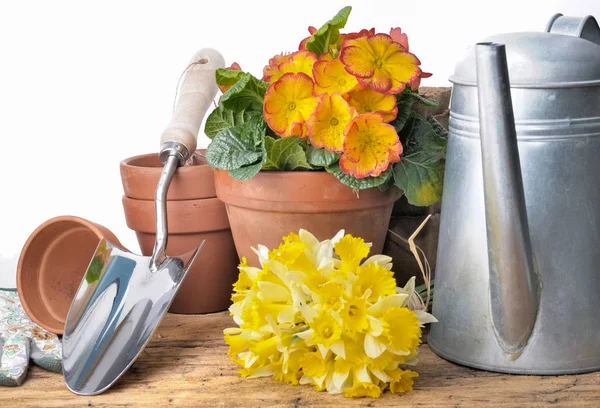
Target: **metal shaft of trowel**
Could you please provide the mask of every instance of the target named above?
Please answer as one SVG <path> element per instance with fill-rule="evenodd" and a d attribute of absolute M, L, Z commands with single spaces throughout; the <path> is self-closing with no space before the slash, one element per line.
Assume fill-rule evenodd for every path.
<path fill-rule="evenodd" d="M 150 269 L 155 272 L 166 258 L 166 250 L 168 238 L 167 205 L 167 195 L 170 184 L 178 166 L 184 164 L 190 154 L 182 144 L 175 142 L 167 142 L 162 145 L 159 157 L 164 164 L 164 167 L 160 176 L 155 194 L 156 238 L 152 256 L 150 262 Z"/>

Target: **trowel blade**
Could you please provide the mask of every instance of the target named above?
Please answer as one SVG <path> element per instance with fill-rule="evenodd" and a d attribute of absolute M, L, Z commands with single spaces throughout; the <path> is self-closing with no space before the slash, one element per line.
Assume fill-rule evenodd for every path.
<path fill-rule="evenodd" d="M 63 371 L 66 384 L 71 391 L 80 395 L 94 395 L 103 392 L 118 380 L 133 363 L 141 352 L 166 313 L 197 254 L 202 246 L 178 258 L 168 257 L 155 272 L 150 269 L 150 257 L 133 254 L 103 239 L 99 244 L 72 303 L 66 320 L 63 338 Z"/>

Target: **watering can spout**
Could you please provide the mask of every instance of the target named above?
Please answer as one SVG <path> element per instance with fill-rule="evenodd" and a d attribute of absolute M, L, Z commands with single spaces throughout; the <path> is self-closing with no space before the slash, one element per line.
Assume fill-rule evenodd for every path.
<path fill-rule="evenodd" d="M 539 302 L 539 285 L 534 266 L 527 215 L 511 97 L 505 46 L 497 43 L 479 43 L 476 47 L 477 80 L 482 159 L 488 247 L 491 315 L 497 341 L 503 350 L 516 358 L 527 344 L 535 324 Z"/>

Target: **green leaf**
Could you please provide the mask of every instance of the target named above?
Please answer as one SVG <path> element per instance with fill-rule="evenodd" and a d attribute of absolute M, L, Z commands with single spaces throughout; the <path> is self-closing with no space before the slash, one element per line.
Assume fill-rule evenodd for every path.
<path fill-rule="evenodd" d="M 240 125 L 220 131 L 214 138 L 207 149 L 206 155 L 207 163 L 213 168 L 228 170 L 234 170 L 239 169 L 244 166 L 251 165 L 264 159 L 264 151 L 263 142 L 266 130 L 266 123 L 262 117 L 256 117 Z"/>
<path fill-rule="evenodd" d="M 448 135 L 448 131 L 433 117 L 430 117 L 425 120 L 432 126 L 432 127 L 437 136 L 445 140 L 447 140 Z"/>
<path fill-rule="evenodd" d="M 221 104 L 227 108 L 235 111 L 239 111 L 250 108 L 258 111 L 262 111 L 264 95 L 269 84 L 258 79 L 248 73 L 244 73 L 239 80 L 221 97 Z"/>
<path fill-rule="evenodd" d="M 262 166 L 262 161 L 254 164 L 247 166 L 242 167 L 238 169 L 233 170 L 229 170 L 229 175 L 234 179 L 242 181 L 250 179 L 260 171 Z"/>
<path fill-rule="evenodd" d="M 302 146 L 302 140 L 298 137 L 294 136 L 276 139 L 268 136 L 265 138 L 266 160 L 262 167 L 263 170 L 271 170 L 292 171 L 298 168 L 310 169 L 312 168 L 307 161 L 306 154 Z"/>
<path fill-rule="evenodd" d="M 444 168 L 444 162 L 440 160 L 436 162 L 429 162 L 424 152 L 413 154 L 410 158 L 404 158 L 399 162 L 394 165 L 393 170 L 395 185 L 401 189 L 406 196 L 409 203 L 416 206 L 428 206 L 435 203 L 441 199 L 442 195 Z"/>
<path fill-rule="evenodd" d="M 238 82 L 245 74 L 243 71 L 237 70 L 231 70 L 220 68 L 216 70 L 215 75 L 217 84 L 220 86 L 231 86 Z"/>
<path fill-rule="evenodd" d="M 394 182 L 405 194 L 409 203 L 418 206 L 428 206 L 440 200 L 442 195 L 446 146 L 445 130 L 441 135 L 435 123 L 425 119 L 411 118 L 403 130 L 401 137 L 405 149 L 400 162 L 394 164 L 393 168 Z"/>
<path fill-rule="evenodd" d="M 359 179 L 351 175 L 346 174 L 340 169 L 339 163 L 336 163 L 326 168 L 326 170 L 340 180 L 343 184 L 355 189 L 361 190 L 380 186 L 386 183 L 390 179 L 392 166 L 389 166 L 387 170 L 383 172 L 377 177 L 373 177 L 369 176 L 365 178 Z"/>
<path fill-rule="evenodd" d="M 104 264 L 101 258 L 96 255 L 92 260 L 90 266 L 89 266 L 85 275 L 86 282 L 90 284 L 98 280 L 99 280 Z"/>
<path fill-rule="evenodd" d="M 400 94 L 396 95 L 398 112 L 396 117 L 390 124 L 394 126 L 396 132 L 400 132 L 404 127 L 406 123 L 411 116 L 412 110 L 416 100 L 412 95 L 412 91 L 406 90 Z"/>
<path fill-rule="evenodd" d="M 204 131 L 209 138 L 214 138 L 221 130 L 240 125 L 248 121 L 254 117 L 262 115 L 262 112 L 249 110 L 243 109 L 245 110 L 236 111 L 228 109 L 221 103 L 217 108 L 212 111 L 207 118 Z"/>
<path fill-rule="evenodd" d="M 421 95 L 416 92 L 411 92 L 412 96 L 418 104 L 431 108 L 436 108 L 439 106 L 439 102 L 425 97 Z"/>
<path fill-rule="evenodd" d="M 319 55 L 327 51 L 330 44 L 334 43 L 338 40 L 340 29 L 344 27 L 350 14 L 352 7 L 346 6 L 339 11 L 332 19 L 327 22 L 316 31 L 307 42 L 306 45 L 307 50 L 311 51 Z"/>
<path fill-rule="evenodd" d="M 306 154 L 308 161 L 311 165 L 321 167 L 325 167 L 329 166 L 338 161 L 341 156 L 340 154 L 330 151 L 324 148 L 316 148 L 309 144 Z"/>

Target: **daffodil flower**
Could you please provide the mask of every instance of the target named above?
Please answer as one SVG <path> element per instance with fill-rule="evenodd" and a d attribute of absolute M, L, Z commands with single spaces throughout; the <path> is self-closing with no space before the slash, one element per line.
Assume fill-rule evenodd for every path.
<path fill-rule="evenodd" d="M 304 73 L 286 73 L 268 87 L 264 99 L 264 105 L 263 112 L 265 120 L 271 129 L 281 137 L 292 136 L 296 136 L 305 137 L 307 133 L 306 128 L 306 121 L 313 112 L 319 100 L 313 94 L 313 89 L 314 85 L 312 79 Z"/>
<path fill-rule="evenodd" d="M 377 34 L 369 36 L 350 39 L 344 42 L 340 55 L 340 59 L 344 64 L 347 71 L 356 76 L 361 84 L 382 93 L 396 94 L 402 92 L 406 85 L 418 77 L 421 72 L 419 67 L 420 63 L 417 57 L 407 51 L 387 34 Z"/>
<path fill-rule="evenodd" d="M 298 234 L 289 234 L 278 247 L 270 250 L 262 245 L 255 250 L 260 259 L 261 268 L 251 268 L 243 258 L 240 268 L 240 277 L 234 286 L 234 303 L 229 309 L 238 327 L 224 329 L 224 336 L 232 360 L 240 366 L 239 374 L 245 378 L 271 376 L 278 381 L 290 384 L 309 384 L 320 390 L 349 397 L 378 397 L 386 389 L 398 394 L 412 389 L 415 372 L 400 367 L 416 363 L 421 336 L 421 328 L 425 322 L 434 322 L 435 318 L 423 311 L 412 311 L 407 306 L 414 291 L 414 278 L 402 288 L 397 288 L 391 269 L 391 258 L 379 254 L 369 255 L 371 245 L 359 237 L 354 237 L 341 231 L 331 239 L 320 241 L 308 231 L 300 230 Z"/>
<path fill-rule="evenodd" d="M 378 176 L 387 169 L 390 163 L 399 161 L 402 148 L 399 138 L 393 126 L 385 123 L 382 115 L 374 113 L 364 113 L 356 117 L 351 121 L 346 129 L 346 135 L 344 143 L 344 152 L 339 162 L 341 168 L 344 173 L 352 175 L 357 178 L 364 178 L 370 176 Z"/>

